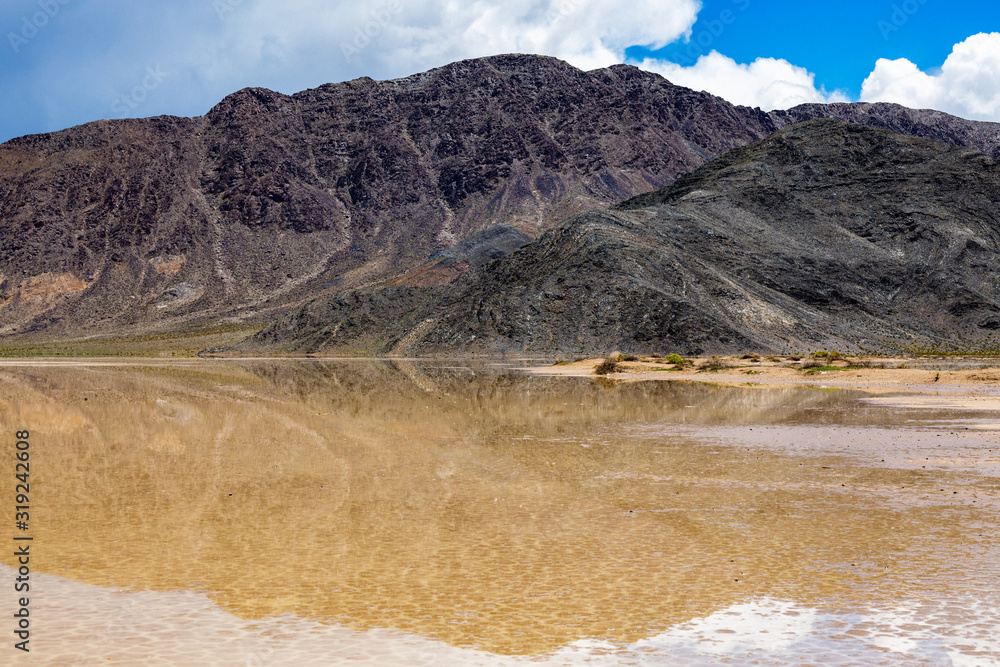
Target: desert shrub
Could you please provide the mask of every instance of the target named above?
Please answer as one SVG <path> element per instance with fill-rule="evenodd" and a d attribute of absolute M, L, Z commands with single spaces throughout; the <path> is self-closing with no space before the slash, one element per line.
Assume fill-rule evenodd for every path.
<path fill-rule="evenodd" d="M 837 360 L 842 358 L 842 354 L 837 351 L 833 351 L 829 353 L 829 360 L 834 361 L 832 360 Z"/>
<path fill-rule="evenodd" d="M 748 353 L 739 357 L 743 360 L 748 360 L 754 362 L 760 362 L 761 358 L 758 354 L 752 353 Z"/>
<path fill-rule="evenodd" d="M 825 361 L 818 359 L 811 359 L 804 362 L 801 366 L 802 369 L 811 369 L 823 367 L 827 365 Z"/>
<path fill-rule="evenodd" d="M 615 355 L 606 359 L 593 370 L 596 375 L 605 375 L 617 372 L 620 370 L 618 364 L 618 355 Z"/>
<path fill-rule="evenodd" d="M 682 365 L 685 363 L 683 358 L 678 354 L 674 353 L 667 356 L 666 359 L 667 362 L 677 365 Z"/>
<path fill-rule="evenodd" d="M 826 351 L 822 350 L 821 350 L 814 353 L 813 356 L 817 358 L 826 358 L 830 356 L 830 353 Z"/>
<path fill-rule="evenodd" d="M 715 355 L 712 356 L 712 357 L 701 364 L 698 368 L 699 371 L 716 371 L 724 369 L 731 368 L 731 365 Z"/>
<path fill-rule="evenodd" d="M 638 361 L 638 357 L 633 354 L 621 354 L 619 360 L 619 361 L 628 362 L 633 362 Z"/>
<path fill-rule="evenodd" d="M 865 359 L 856 359 L 848 362 L 847 370 L 871 369 L 883 369 L 887 367 L 882 362 L 877 364 L 871 360 Z"/>

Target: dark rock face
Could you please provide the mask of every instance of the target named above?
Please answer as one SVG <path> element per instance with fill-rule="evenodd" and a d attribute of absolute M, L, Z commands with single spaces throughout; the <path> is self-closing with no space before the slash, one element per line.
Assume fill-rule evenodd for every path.
<path fill-rule="evenodd" d="M 551 57 L 501 56 L 458 63 L 405 79 L 383 82 L 361 79 L 287 96 L 257 88 L 231 94 L 203 118 L 104 121 L 60 132 L 16 139 L 0 148 L 0 332 L 109 330 L 266 313 L 325 290 L 348 288 L 403 276 L 433 254 L 491 225 L 504 224 L 531 238 L 566 217 L 662 186 L 711 157 L 771 132 L 767 115 L 672 85 L 661 78 L 624 65 L 587 74 Z M 163 308 L 168 290 L 183 282 L 201 295 Z M 448 280 L 459 273 L 453 270 L 423 275 L 423 279 Z"/>
<path fill-rule="evenodd" d="M 761 142 L 732 151 L 659 191 L 635 198 L 607 211 L 584 214 L 544 234 L 538 240 L 441 288 L 349 292 L 313 300 L 244 344 L 244 349 L 323 350 L 423 353 L 455 351 L 563 353 L 625 351 L 733 352 L 750 348 L 776 351 L 822 347 L 886 350 L 996 344 L 992 339 L 1000 323 L 1000 286 L 994 273 L 1000 254 L 1000 163 L 980 153 L 931 141 L 825 119 L 790 126 Z"/>
<path fill-rule="evenodd" d="M 931 139 L 969 148 L 994 157 L 1000 157 L 1000 124 L 965 120 L 939 111 L 910 109 L 896 104 L 882 103 L 841 103 L 828 105 L 816 104 L 801 105 L 786 111 L 774 111 L 769 114 L 777 129 L 792 124 L 812 119 L 828 117 L 860 125 L 885 129 L 904 134 Z"/>
<path fill-rule="evenodd" d="M 452 280 L 494 252 L 507 252 L 566 219 L 666 185 L 712 158 L 772 134 L 780 126 L 825 112 L 821 105 L 768 114 L 670 84 L 659 76 L 622 65 L 586 73 L 553 58 L 510 55 L 461 62 L 404 79 L 382 82 L 360 79 L 287 96 L 263 89 L 246 89 L 229 96 L 202 118 L 102 121 L 51 134 L 25 137 L 0 145 L 0 335 L 33 332 L 53 336 L 108 332 L 139 332 L 196 323 L 262 318 L 318 295 L 385 282 L 422 287 Z M 830 112 L 859 122 L 957 143 L 994 155 L 1000 142 L 996 126 L 885 105 L 833 105 Z M 437 255 L 480 232 L 501 225 L 514 232 L 482 253 Z"/>
<path fill-rule="evenodd" d="M 433 253 L 427 262 L 392 282 L 397 285 L 426 286 L 444 284 L 450 282 L 469 269 L 481 266 L 493 260 L 504 256 L 522 247 L 531 241 L 531 237 L 508 225 L 499 223 L 468 236 L 460 242 L 449 248 Z"/>

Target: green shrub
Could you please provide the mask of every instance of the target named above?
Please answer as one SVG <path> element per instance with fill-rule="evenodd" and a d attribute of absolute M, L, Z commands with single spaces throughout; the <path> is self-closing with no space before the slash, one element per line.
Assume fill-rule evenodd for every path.
<path fill-rule="evenodd" d="M 685 363 L 683 358 L 678 354 L 674 353 L 667 356 L 666 359 L 667 362 L 677 365 L 682 365 Z"/>
<path fill-rule="evenodd" d="M 822 372 L 846 371 L 847 369 L 841 367 L 828 365 L 824 365 L 821 363 L 817 363 L 812 366 L 807 366 L 803 368 L 806 375 L 811 375 Z"/>

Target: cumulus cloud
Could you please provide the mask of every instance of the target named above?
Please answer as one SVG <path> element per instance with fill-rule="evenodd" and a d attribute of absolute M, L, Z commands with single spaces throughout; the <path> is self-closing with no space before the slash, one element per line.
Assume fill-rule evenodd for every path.
<path fill-rule="evenodd" d="M 516 52 L 556 56 L 586 70 L 623 62 L 626 48 L 638 44 L 656 49 L 690 34 L 701 6 L 700 0 L 377 0 L 362 3 L 336 0 L 181 0 L 166 3 L 138 3 L 122 0 L 67 4 L 42 27 L 21 36 L 21 26 L 39 8 L 34 0 L 0 6 L 0 25 L 5 28 L 7 55 L 0 58 L 0 98 L 16 121 L 0 129 L 0 140 L 29 131 L 50 130 L 104 117 L 203 113 L 225 95 L 245 86 L 263 86 L 287 93 L 362 76 L 384 79 L 408 75 L 462 59 Z M 168 73 L 153 91 L 144 85 L 149 68 Z"/>
<path fill-rule="evenodd" d="M 686 67 L 667 61 L 647 59 L 639 65 L 644 69 L 659 73 L 675 84 L 714 94 L 735 104 L 761 108 L 766 111 L 790 108 L 803 103 L 825 103 L 850 101 L 846 95 L 838 91 L 828 93 L 825 89 L 816 87 L 814 74 L 783 59 L 759 58 L 748 64 L 742 64 L 713 50 L 710 54 L 701 56 L 693 66 Z"/>
<path fill-rule="evenodd" d="M 861 100 L 871 102 L 893 102 L 915 108 L 932 108 L 975 120 L 1000 121 L 1000 33 L 982 33 L 972 36 L 955 46 L 939 71 L 930 73 L 922 71 L 908 59 L 893 60 L 879 59 L 873 71 L 862 84 Z"/>
<path fill-rule="evenodd" d="M 701 4 L 695 0 L 513 0 L 502 3 L 485 0 L 475 0 L 444 7 L 439 3 L 427 2 L 419 14 L 435 16 L 432 26 L 423 32 L 401 31 L 394 41 L 418 60 L 425 63 L 448 61 L 463 57 L 509 52 L 536 53 L 556 56 L 584 69 L 606 66 L 623 61 L 626 47 L 638 44 L 659 48 L 688 33 L 695 21 Z"/>
<path fill-rule="evenodd" d="M 170 3 L 135 3 L 128 0 L 103 0 L 99 3 L 59 3 L 60 11 L 28 34 L 24 22 L 38 9 L 36 0 L 21 0 L 0 7 L 0 23 L 7 32 L 8 55 L 0 59 L 0 105 L 4 105 L 6 125 L 0 128 L 0 140 L 30 131 L 52 130 L 103 117 L 202 114 L 225 95 L 245 86 L 262 86 L 289 93 L 326 83 L 366 76 L 381 79 L 403 76 L 467 58 L 513 52 L 551 55 L 587 70 L 624 61 L 626 48 L 640 45 L 655 49 L 691 36 L 702 0 L 372 0 L 366 3 L 328 0 L 176 0 Z M 1000 33 L 976 35 L 958 45 L 939 72 L 924 72 L 907 60 L 880 60 L 864 84 L 862 99 L 894 101 L 913 106 L 938 108 L 967 117 L 1000 120 Z M 817 87 L 812 73 L 785 60 L 761 58 L 744 65 L 713 51 L 687 67 L 660 60 L 647 60 L 640 65 L 681 85 L 713 93 L 735 103 L 772 109 L 808 102 L 846 101 L 846 96 Z"/>
<path fill-rule="evenodd" d="M 226 14 L 228 29 L 227 48 L 240 52 L 240 61 L 266 60 L 262 44 L 268 43 L 271 57 L 290 63 L 299 62 L 311 70 L 324 66 L 329 72 L 325 80 L 336 80 L 339 72 L 348 71 L 377 76 L 395 76 L 419 71 L 460 59 L 514 52 L 553 55 L 585 70 L 623 62 L 625 49 L 636 44 L 658 48 L 689 34 L 700 8 L 700 0 L 463 0 L 378 0 L 372 3 L 330 2 L 326 0 L 292 0 L 279 4 L 254 0 L 246 0 Z"/>

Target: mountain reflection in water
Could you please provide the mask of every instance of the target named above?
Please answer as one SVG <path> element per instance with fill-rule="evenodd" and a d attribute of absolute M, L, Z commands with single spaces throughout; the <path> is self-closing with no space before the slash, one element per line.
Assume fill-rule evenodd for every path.
<path fill-rule="evenodd" d="M 858 402 L 856 394 L 801 388 L 729 388 L 672 382 L 618 384 L 586 378 L 533 377 L 490 366 L 462 367 L 392 361 L 194 361 L 121 365 L 0 366 L 0 427 L 32 430 L 33 570 L 95 586 L 162 592 L 200 591 L 227 613 L 248 621 L 284 615 L 361 630 L 385 628 L 495 654 L 538 656 L 586 639 L 624 646 L 753 600 L 781 600 L 830 613 L 893 608 L 910 600 L 962 606 L 963 599 L 989 599 L 983 617 L 963 618 L 960 625 L 996 630 L 997 478 L 970 467 L 893 465 L 928 414 Z M 994 433 L 946 437 L 949 446 L 988 457 Z M 858 449 L 795 447 L 814 433 L 835 440 L 849 427 Z M 956 625 L 941 618 L 942 637 Z"/>

